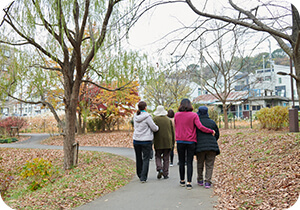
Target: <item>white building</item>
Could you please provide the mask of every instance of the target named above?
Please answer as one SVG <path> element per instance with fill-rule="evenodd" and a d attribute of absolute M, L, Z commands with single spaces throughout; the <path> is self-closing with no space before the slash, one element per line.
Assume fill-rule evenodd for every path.
<path fill-rule="evenodd" d="M 287 76 L 279 75 L 278 72 L 290 73 L 290 67 L 281 65 L 273 65 L 273 67 L 271 68 L 259 69 L 255 71 L 255 74 L 249 75 L 249 79 L 251 83 L 250 86 L 250 92 L 249 96 L 254 98 L 255 97 L 260 97 L 275 96 L 287 98 L 289 99 L 287 106 L 291 107 L 293 105 L 292 96 L 292 86 L 291 77 Z M 296 82 L 294 79 L 293 84 L 293 89 L 294 103 L 296 107 L 299 107 L 299 103 L 297 91 L 296 86 Z M 293 70 L 294 73 L 294 67 Z"/>
<path fill-rule="evenodd" d="M 231 84 L 235 90 L 232 94 L 236 93 L 238 95 L 239 91 L 242 95 L 245 91 L 248 93 L 248 97 L 241 97 L 237 100 L 228 99 L 228 101 L 231 105 L 229 112 L 235 113 L 235 116 L 244 118 L 250 116 L 250 110 L 253 114 L 257 111 L 265 107 L 282 106 L 291 107 L 295 104 L 295 107 L 299 108 L 299 102 L 297 93 L 296 88 L 296 84 L 293 80 L 293 90 L 294 102 L 292 99 L 292 94 L 291 77 L 287 76 L 279 75 L 278 72 L 290 73 L 290 66 L 274 65 L 273 64 L 273 68 L 257 69 L 254 74 L 247 75 L 243 74 L 237 74 L 234 76 L 240 78 L 236 83 Z M 196 90 L 193 96 L 194 102 L 201 103 L 209 105 L 218 106 L 222 111 L 221 102 L 213 96 L 209 94 L 200 95 L 199 93 L 197 97 L 195 97 Z M 218 79 L 218 83 L 221 88 L 222 86 L 222 79 Z M 202 88 L 199 85 L 198 90 Z"/>

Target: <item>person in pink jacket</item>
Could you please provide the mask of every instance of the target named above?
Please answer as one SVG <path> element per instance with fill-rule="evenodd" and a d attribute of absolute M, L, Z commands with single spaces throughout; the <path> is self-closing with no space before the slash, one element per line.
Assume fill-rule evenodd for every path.
<path fill-rule="evenodd" d="M 185 187 L 189 190 L 193 188 L 191 184 L 192 180 L 193 168 L 193 158 L 195 153 L 195 149 L 197 141 L 196 131 L 196 127 L 203 132 L 208 133 L 215 134 L 215 131 L 205 127 L 201 123 L 197 114 L 193 112 L 193 107 L 189 99 L 183 99 L 174 118 L 175 130 L 175 136 L 177 144 L 177 148 L 179 163 L 180 186 Z M 187 163 L 187 182 L 185 182 L 185 160 Z"/>

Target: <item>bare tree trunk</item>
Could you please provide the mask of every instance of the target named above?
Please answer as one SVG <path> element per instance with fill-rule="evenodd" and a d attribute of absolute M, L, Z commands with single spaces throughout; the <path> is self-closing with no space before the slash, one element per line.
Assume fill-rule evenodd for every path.
<path fill-rule="evenodd" d="M 71 103 L 70 107 L 66 109 L 65 113 L 66 121 L 65 129 L 64 142 L 64 147 L 63 145 L 64 153 L 64 169 L 68 169 L 72 168 L 73 164 L 73 155 L 74 157 L 73 145 L 75 142 L 75 133 L 76 113 L 76 107 L 74 103 Z"/>
<path fill-rule="evenodd" d="M 83 134 L 87 132 L 86 131 L 87 123 L 85 119 L 83 122 L 82 132 Z"/>
<path fill-rule="evenodd" d="M 299 52 L 294 52 L 294 56 L 293 58 L 295 70 L 296 79 L 295 77 L 296 82 L 296 85 L 298 97 L 299 104 L 300 106 L 300 59 Z"/>
<path fill-rule="evenodd" d="M 106 121 L 105 116 L 101 115 L 101 122 L 100 126 L 102 126 L 100 128 L 102 129 L 100 130 L 104 132 L 105 131 L 105 127 Z"/>
<path fill-rule="evenodd" d="M 80 84 L 81 79 L 79 75 L 78 74 L 75 80 L 76 81 L 65 80 L 65 113 L 66 121 L 64 137 L 64 169 L 70 169 L 73 167 L 74 163 L 73 164 L 74 156 L 74 146 L 73 146 L 75 142 L 76 122 L 76 112 L 78 104 L 78 100 Z M 78 72 L 80 68 L 77 67 Z"/>
<path fill-rule="evenodd" d="M 224 103 L 223 102 L 223 106 L 224 120 L 224 127 L 225 129 L 229 129 L 228 121 L 227 108 L 226 104 Z"/>
<path fill-rule="evenodd" d="M 78 118 L 77 122 L 78 120 L 77 127 L 78 127 L 77 132 L 79 134 L 83 134 L 84 132 L 83 131 L 82 124 L 82 120 L 81 109 L 79 109 L 78 114 Z"/>

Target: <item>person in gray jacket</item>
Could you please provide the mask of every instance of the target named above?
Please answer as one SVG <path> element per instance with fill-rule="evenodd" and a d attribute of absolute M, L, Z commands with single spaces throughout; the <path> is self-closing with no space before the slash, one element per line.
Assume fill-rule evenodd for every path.
<path fill-rule="evenodd" d="M 154 123 L 150 114 L 146 112 L 147 106 L 146 102 L 142 101 L 141 100 L 138 104 L 138 109 L 137 113 L 134 114 L 133 120 L 134 124 L 133 143 L 134 148 L 136 157 L 136 171 L 137 175 L 142 183 L 146 183 L 148 175 L 149 167 L 150 154 L 152 149 L 152 142 L 154 137 L 153 132 L 159 131 L 159 127 Z"/>

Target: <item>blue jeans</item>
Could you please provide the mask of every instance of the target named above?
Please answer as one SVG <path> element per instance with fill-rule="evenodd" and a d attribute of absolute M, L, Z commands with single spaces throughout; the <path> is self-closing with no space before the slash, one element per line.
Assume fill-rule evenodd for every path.
<path fill-rule="evenodd" d="M 140 181 L 146 181 L 148 176 L 149 166 L 150 155 L 152 148 L 152 143 L 148 143 L 150 144 L 134 144 L 134 148 L 136 157 L 136 171 L 137 175 L 140 179 Z"/>

